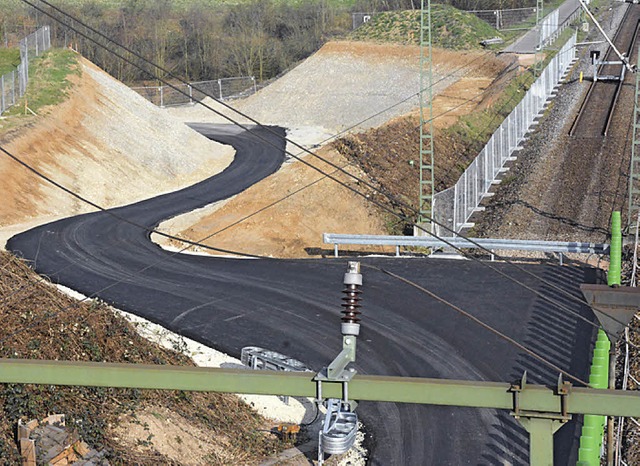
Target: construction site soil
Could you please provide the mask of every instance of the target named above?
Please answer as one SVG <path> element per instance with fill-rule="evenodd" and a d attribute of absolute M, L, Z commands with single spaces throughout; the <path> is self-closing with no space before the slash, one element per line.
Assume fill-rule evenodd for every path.
<path fill-rule="evenodd" d="M 234 107 L 266 119 L 267 123 L 298 129 L 289 137 L 311 148 L 336 137 L 326 137 L 344 128 L 352 128 L 351 134 L 318 150 L 318 155 L 363 179 L 379 190 L 415 207 L 418 188 L 418 148 L 419 120 L 416 111 L 419 82 L 419 47 L 349 42 L 327 43 L 321 50 L 286 75 L 246 100 L 234 103 Z M 400 206 L 360 182 L 349 181 L 364 196 L 359 196 L 321 175 L 315 170 L 292 159 L 282 170 L 230 200 L 170 220 L 159 227 L 162 231 L 219 248 L 276 257 L 304 257 L 327 253 L 321 235 L 326 232 L 341 233 L 380 234 L 402 231 L 405 224 L 382 212 L 368 201 L 375 200 L 395 209 Z M 461 148 L 456 140 L 440 131 L 456 122 L 462 116 L 491 104 L 518 68 L 515 56 L 498 57 L 486 52 L 456 52 L 433 49 L 435 94 L 433 106 L 437 158 L 436 163 L 437 185 L 441 187 L 453 184 L 474 154 Z M 197 107 L 169 109 L 171 115 L 187 122 L 224 122 L 223 118 Z M 345 183 L 349 178 L 312 156 L 292 147 L 292 154 L 300 153 L 306 162 L 324 171 L 334 172 Z M 176 242 L 155 238 L 159 242 L 179 246 Z M 376 129 L 366 129 L 382 121 L 386 122 Z M 218 105 L 217 110 L 230 113 Z M 382 251 L 369 247 L 367 251 Z"/>
<path fill-rule="evenodd" d="M 54 412 L 67 415 L 67 424 L 75 427 L 82 439 L 94 448 L 105 449 L 112 464 L 210 464 L 215 465 L 252 464 L 287 447 L 276 435 L 267 433 L 272 426 L 236 396 L 188 392 L 1 384 L 0 389 L 0 464 L 19 464 L 20 458 L 14 438 L 18 420 L 42 419 Z M 107 306 L 92 301 L 80 302 L 59 292 L 50 282 L 38 276 L 22 261 L 7 253 L 0 251 L 0 285 L 2 328 L 0 343 L 0 357 L 37 359 L 180 365 L 193 365 L 191 359 L 175 351 L 167 350 L 141 337 L 130 323 L 118 316 Z"/>

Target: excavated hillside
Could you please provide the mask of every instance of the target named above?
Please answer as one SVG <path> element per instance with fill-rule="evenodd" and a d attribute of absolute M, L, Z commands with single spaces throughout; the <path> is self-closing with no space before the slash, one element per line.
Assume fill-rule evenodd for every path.
<path fill-rule="evenodd" d="M 188 186 L 224 169 L 233 160 L 233 149 L 211 141 L 185 126 L 169 118 L 166 114 L 84 59 L 79 59 L 80 74 L 69 77 L 74 82 L 66 101 L 48 111 L 46 115 L 33 118 L 29 125 L 0 136 L 1 145 L 14 155 L 59 183 L 101 206 L 112 207 L 129 203 Z M 3 201 L 0 207 L 0 238 L 4 241 L 13 234 L 30 226 L 89 211 L 94 209 L 43 180 L 5 156 L 0 159 L 0 191 Z"/>
<path fill-rule="evenodd" d="M 328 43 L 318 52 L 290 72 L 246 100 L 233 102 L 234 106 L 262 122 L 287 127 L 291 138 L 311 148 L 333 164 L 377 184 L 380 171 L 397 178 L 398 194 L 417 192 L 417 167 L 408 163 L 418 157 L 416 108 L 418 104 L 416 93 L 419 88 L 419 48 L 411 45 L 377 44 L 344 41 Z M 384 234 L 398 227 L 395 219 L 372 208 L 369 198 L 380 199 L 375 193 L 352 181 L 350 186 L 364 192 L 367 198 L 360 197 L 295 160 L 291 160 L 282 170 L 232 199 L 171 220 L 160 225 L 163 230 L 198 242 L 207 236 L 206 244 L 242 252 L 280 257 L 303 257 L 327 252 L 321 238 L 323 232 L 374 234 Z M 457 52 L 433 49 L 435 94 L 434 111 L 436 128 L 443 129 L 456 122 L 459 117 L 490 104 L 496 91 L 487 92 L 488 88 L 500 89 L 516 67 L 513 56 L 497 58 L 488 52 Z M 378 172 L 349 158 L 332 146 L 315 147 L 340 130 L 351 127 L 373 145 L 380 144 L 375 154 L 392 159 L 389 164 L 382 162 Z M 446 138 L 440 141 L 442 159 L 452 180 L 466 162 L 454 144 L 448 144 Z M 170 114 L 184 121 L 222 121 L 220 117 L 197 106 L 167 110 Z M 303 160 L 325 171 L 337 170 L 307 153 Z M 335 171 L 341 181 L 348 181 L 348 176 Z M 366 135 L 382 133 L 382 139 Z M 301 152 L 291 147 L 293 155 Z"/>

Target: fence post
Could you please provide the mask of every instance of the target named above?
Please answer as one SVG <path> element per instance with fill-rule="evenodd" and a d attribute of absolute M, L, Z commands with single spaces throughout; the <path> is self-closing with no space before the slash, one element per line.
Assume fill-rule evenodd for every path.
<path fill-rule="evenodd" d="M 160 107 L 164 107 L 164 86 L 159 86 L 160 94 Z"/>
<path fill-rule="evenodd" d="M 15 76 L 16 74 L 16 70 L 12 71 L 12 105 L 15 105 L 16 101 L 16 80 Z"/>
<path fill-rule="evenodd" d="M 219 93 L 219 97 L 221 101 L 223 99 L 222 90 L 222 86 L 221 79 L 218 79 Z"/>
<path fill-rule="evenodd" d="M 191 85 L 192 84 L 188 84 L 189 94 L 190 99 L 189 103 L 193 103 L 193 89 Z"/>
<path fill-rule="evenodd" d="M 0 114 L 4 112 L 5 110 L 5 93 L 4 80 L 4 76 L 3 74 L 0 78 Z"/>

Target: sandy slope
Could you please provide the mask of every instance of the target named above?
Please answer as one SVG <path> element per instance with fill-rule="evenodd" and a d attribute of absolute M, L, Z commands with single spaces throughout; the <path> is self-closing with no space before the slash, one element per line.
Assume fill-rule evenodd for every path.
<path fill-rule="evenodd" d="M 81 60 L 82 74 L 66 102 L 56 107 L 46 116 L 38 117 L 32 125 L 23 129 L 9 141 L 2 141 L 3 147 L 59 183 L 98 204 L 107 207 L 125 204 L 184 187 L 220 171 L 230 163 L 233 157 L 233 149 L 210 141 L 184 125 L 171 119 L 163 112 L 87 61 Z M 1 237 L 5 239 L 22 228 L 54 219 L 89 211 L 94 209 L 40 179 L 7 157 L 0 159 L 0 189 L 3 201 L 0 205 L 0 226 L 3 230 Z"/>
<path fill-rule="evenodd" d="M 413 110 L 420 104 L 416 94 L 420 86 L 419 65 L 420 49 L 416 46 L 343 41 L 326 43 L 320 50 L 283 76 L 247 99 L 231 102 L 234 107 L 263 123 L 281 125 L 291 128 L 306 127 L 320 127 L 333 134 L 356 125 L 358 130 L 372 128 Z M 498 72 L 504 68 L 505 63 L 483 52 L 456 52 L 438 49 L 433 50 L 433 71 L 434 93 L 438 94 L 451 85 L 474 74 L 474 79 L 492 80 Z M 169 114 L 184 121 L 224 121 L 201 106 L 168 109 Z M 206 102 L 226 114 L 239 117 L 207 98 Z M 479 86 L 472 83 L 469 87 L 474 88 Z"/>

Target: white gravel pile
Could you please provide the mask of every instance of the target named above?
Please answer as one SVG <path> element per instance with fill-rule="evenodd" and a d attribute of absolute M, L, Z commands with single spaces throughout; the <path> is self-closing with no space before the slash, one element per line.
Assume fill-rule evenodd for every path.
<path fill-rule="evenodd" d="M 89 74 L 99 87 L 100 103 L 84 119 L 82 124 L 98 138 L 110 152 L 114 152 L 140 165 L 143 170 L 157 175 L 163 181 L 175 186 L 175 177 L 204 177 L 209 175 L 201 170 L 202 164 L 215 165 L 221 168 L 229 164 L 233 150 L 210 140 L 183 124 L 167 117 L 166 113 L 107 74 L 91 66 L 85 66 L 84 71 Z"/>
<path fill-rule="evenodd" d="M 419 64 L 419 48 L 411 46 L 342 42 L 331 42 L 296 67 L 255 94 L 245 99 L 229 102 L 235 108 L 263 123 L 283 126 L 289 128 L 314 127 L 333 133 L 358 125 L 359 130 L 376 127 L 392 119 L 416 109 L 419 104 L 417 93 L 420 85 Z M 167 109 L 171 115 L 184 121 L 204 121 L 223 122 L 223 118 L 199 105 Z M 433 83 L 437 82 L 433 92 L 438 93 L 459 78 L 454 75 L 449 75 L 454 66 L 446 63 L 434 64 Z M 225 114 L 243 120 L 208 97 L 204 102 Z"/>
<path fill-rule="evenodd" d="M 232 162 L 235 151 L 230 147 L 211 141 L 182 123 L 172 118 L 139 95 L 86 60 L 80 59 L 82 74 L 71 91 L 68 100 L 35 119 L 34 124 L 24 129 L 9 141 L 7 148 L 60 184 L 102 207 L 113 207 L 127 204 L 186 187 L 218 173 Z M 0 187 L 4 201 L 0 209 L 0 242 L 21 230 L 44 223 L 95 209 L 41 179 L 21 172 L 11 161 L 3 160 L 0 164 L 0 172 L 6 181 Z"/>

